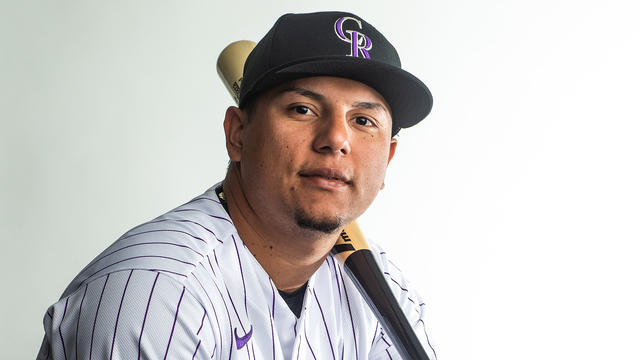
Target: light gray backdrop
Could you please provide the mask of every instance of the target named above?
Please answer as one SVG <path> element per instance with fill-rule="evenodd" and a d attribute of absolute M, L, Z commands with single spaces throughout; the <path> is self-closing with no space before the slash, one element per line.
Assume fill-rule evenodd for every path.
<path fill-rule="evenodd" d="M 429 306 L 431 338 L 442 359 L 640 359 L 639 260 L 639 133 L 638 12 L 632 1 L 544 0 L 324 1 L 315 5 L 300 1 L 280 1 L 272 5 L 262 1 L 24 1 L 3 1 L 0 9 L 1 201 L 2 276 L 0 358 L 33 359 L 42 338 L 42 317 L 74 275 L 89 261 L 127 229 L 183 203 L 222 178 L 227 163 L 221 125 L 225 108 L 233 103 L 216 76 L 215 61 L 220 50 L 232 40 L 260 38 L 281 13 L 331 9 L 352 10 L 377 26 L 399 49 L 404 67 L 428 83 L 436 99 L 432 114 L 424 123 L 400 134 L 400 145 L 388 172 L 387 187 L 362 219 L 364 231 L 384 246 L 424 296 Z"/>

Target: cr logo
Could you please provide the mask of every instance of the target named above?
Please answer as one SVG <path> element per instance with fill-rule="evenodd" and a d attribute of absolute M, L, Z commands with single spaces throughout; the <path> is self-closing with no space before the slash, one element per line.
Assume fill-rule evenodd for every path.
<path fill-rule="evenodd" d="M 362 29 L 361 21 L 353 17 L 342 17 L 337 19 L 334 26 L 335 33 L 343 41 L 351 43 L 351 53 L 347 56 L 357 57 L 361 56 L 367 59 L 371 58 L 368 51 L 372 49 L 372 43 L 370 38 L 364 34 L 354 30 L 343 30 L 343 24 L 348 20 L 352 20 L 357 23 L 359 29 Z"/>

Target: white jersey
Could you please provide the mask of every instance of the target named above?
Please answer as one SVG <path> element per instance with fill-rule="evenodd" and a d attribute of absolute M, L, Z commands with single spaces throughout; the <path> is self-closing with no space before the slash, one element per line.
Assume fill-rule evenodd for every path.
<path fill-rule="evenodd" d="M 37 359 L 354 359 L 401 359 L 396 350 L 352 282 L 347 277 L 334 257 L 330 256 L 309 280 L 300 317 L 296 317 L 279 294 L 269 276 L 242 242 L 231 220 L 217 198 L 214 186 L 202 195 L 164 215 L 130 230 L 82 270 L 65 291 L 60 300 L 49 308 L 44 317 L 45 336 Z M 398 269 L 374 246 L 374 253 L 394 292 L 431 359 L 436 358 L 428 339 L 425 327 L 425 305 L 414 291 L 410 290 Z"/>

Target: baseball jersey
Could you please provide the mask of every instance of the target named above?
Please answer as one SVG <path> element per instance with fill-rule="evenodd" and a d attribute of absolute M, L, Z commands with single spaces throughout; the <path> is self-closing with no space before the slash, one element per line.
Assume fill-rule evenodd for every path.
<path fill-rule="evenodd" d="M 187 203 L 153 220 L 138 226 L 127 232 L 84 268 L 65 290 L 59 301 L 49 307 L 44 317 L 45 336 L 37 359 L 347 359 L 400 359 L 398 353 L 350 279 L 346 275 L 336 259 L 331 254 L 307 282 L 300 318 L 295 316 L 281 296 L 268 275 L 241 240 L 230 218 L 214 192 L 217 185 Z M 409 286 L 400 272 L 375 245 L 370 244 L 393 291 L 432 360 L 436 359 L 425 329 L 425 304 Z"/>

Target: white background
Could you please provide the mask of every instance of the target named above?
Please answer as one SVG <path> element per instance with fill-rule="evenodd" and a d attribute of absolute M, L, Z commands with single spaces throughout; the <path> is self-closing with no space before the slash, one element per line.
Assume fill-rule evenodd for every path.
<path fill-rule="evenodd" d="M 0 180 L 2 259 L 0 358 L 34 359 L 42 337 L 42 318 L 48 305 L 55 302 L 68 282 L 89 261 L 127 229 L 187 201 L 223 177 L 227 163 L 221 125 L 225 108 L 233 102 L 215 74 L 215 60 L 220 50 L 232 40 L 259 39 L 282 13 L 334 9 L 353 11 L 379 28 L 397 47 L 406 69 L 427 82 L 435 97 L 433 113 L 415 128 L 401 132 L 399 148 L 388 172 L 387 187 L 361 220 L 365 232 L 384 246 L 428 302 L 431 339 L 442 359 L 640 359 L 639 219 L 640 215 L 639 39 L 638 12 L 629 1 L 510 1 L 502 0 L 358 1 L 324 1 L 319 6 L 300 1 L 280 1 L 276 6 L 260 1 L 26 1 L 3 2 L 0 9 L 0 71 L 1 137 Z"/>

